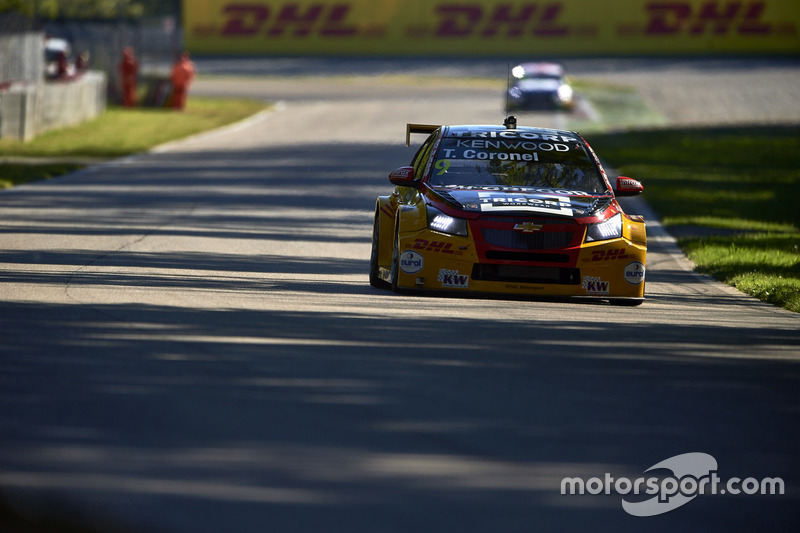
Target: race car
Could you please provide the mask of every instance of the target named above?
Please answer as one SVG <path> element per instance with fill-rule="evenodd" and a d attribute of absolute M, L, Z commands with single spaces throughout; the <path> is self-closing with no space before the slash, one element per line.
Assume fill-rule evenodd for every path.
<path fill-rule="evenodd" d="M 555 63 L 525 63 L 516 66 L 512 69 L 506 98 L 508 110 L 571 110 L 574 106 L 574 91 L 565 76 L 563 67 Z"/>
<path fill-rule="evenodd" d="M 371 286 L 402 292 L 425 291 L 468 292 L 597 299 L 620 305 L 640 305 L 644 299 L 646 256 L 646 228 L 642 216 L 625 214 L 615 197 L 639 195 L 644 189 L 639 181 L 620 175 L 612 188 L 602 164 L 584 138 L 572 131 L 517 126 L 515 117 L 508 117 L 502 125 L 441 125 L 407 124 L 406 146 L 412 134 L 428 134 L 410 163 L 389 173 L 389 181 L 396 186 L 392 194 L 376 198 L 369 276 Z"/>

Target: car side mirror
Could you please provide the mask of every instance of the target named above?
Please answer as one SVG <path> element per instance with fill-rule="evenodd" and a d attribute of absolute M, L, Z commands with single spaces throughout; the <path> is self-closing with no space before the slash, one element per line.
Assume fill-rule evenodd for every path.
<path fill-rule="evenodd" d="M 419 182 L 414 179 L 414 168 L 410 166 L 405 166 L 396 169 L 389 174 L 389 179 L 392 184 L 399 186 L 419 188 Z"/>
<path fill-rule="evenodd" d="M 616 181 L 616 187 L 615 194 L 618 196 L 634 196 L 642 193 L 644 189 L 642 184 L 638 181 L 628 177 L 623 176 L 619 176 Z"/>

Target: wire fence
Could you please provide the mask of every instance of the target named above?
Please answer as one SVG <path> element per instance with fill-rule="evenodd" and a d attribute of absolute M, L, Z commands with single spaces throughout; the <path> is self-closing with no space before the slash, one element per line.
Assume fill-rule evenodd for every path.
<path fill-rule="evenodd" d="M 44 62 L 42 53 L 44 34 L 35 32 L 26 32 L 23 33 L 0 34 L 0 86 L 16 82 L 30 82 L 35 81 L 43 75 L 44 70 L 43 66 Z"/>
<path fill-rule="evenodd" d="M 2 14 L 0 18 L 0 88 L 15 82 L 35 82 L 44 73 L 42 52 L 43 46 L 43 33 L 35 31 L 32 21 L 24 17 L 14 14 Z"/>
<path fill-rule="evenodd" d="M 181 52 L 181 35 L 176 16 L 144 18 L 135 22 L 119 21 L 80 21 L 48 22 L 43 25 L 45 32 L 49 35 L 63 39 L 70 43 L 73 57 L 88 52 L 90 69 L 104 71 L 110 80 L 116 80 L 118 76 L 118 69 L 122 56 L 123 49 L 129 46 L 133 48 L 142 73 L 166 72 Z"/>
<path fill-rule="evenodd" d="M 180 52 L 181 36 L 176 16 L 142 18 L 136 22 L 114 21 L 89 21 L 49 22 L 43 25 L 45 32 L 51 35 L 68 41 L 72 47 L 73 54 L 77 55 L 85 51 L 89 52 L 91 68 L 104 71 L 108 74 L 114 74 L 122 57 L 122 50 L 128 46 L 133 48 L 142 70 L 155 70 L 167 68 L 174 62 Z"/>
<path fill-rule="evenodd" d="M 181 52 L 182 37 L 177 15 L 138 19 L 134 21 L 54 21 L 24 22 L 16 17 L 0 17 L 0 86 L 18 82 L 36 83 L 46 76 L 45 44 L 46 36 L 64 40 L 68 45 L 67 55 L 72 65 L 81 54 L 88 53 L 88 69 L 104 71 L 111 84 L 116 82 L 123 49 L 129 46 L 133 48 L 142 74 L 165 74 Z"/>
<path fill-rule="evenodd" d="M 137 105 L 164 106 L 167 100 L 170 68 L 181 52 L 181 37 L 177 15 L 146 18 L 136 20 L 96 21 L 35 21 L 17 14 L 0 14 L 0 136 L 28 140 L 46 130 L 75 123 L 101 113 L 108 102 L 121 102 L 120 66 L 124 48 L 132 47 L 139 65 L 139 84 L 144 95 Z"/>

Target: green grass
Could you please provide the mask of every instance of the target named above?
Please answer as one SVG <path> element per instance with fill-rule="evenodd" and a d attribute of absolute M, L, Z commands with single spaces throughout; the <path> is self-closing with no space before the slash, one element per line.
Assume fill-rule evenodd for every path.
<path fill-rule="evenodd" d="M 100 117 L 76 126 L 46 132 L 27 142 L 10 139 L 0 139 L 0 159 L 7 158 L 6 163 L 0 163 L 0 189 L 32 181 L 54 177 L 82 168 L 82 164 L 73 160 L 84 158 L 111 159 L 145 151 L 161 144 L 236 122 L 268 107 L 264 102 L 247 99 L 215 99 L 191 97 L 184 112 L 167 109 L 141 108 L 128 109 L 112 106 Z M 25 164 L 20 163 L 16 158 L 25 158 Z"/>
<path fill-rule="evenodd" d="M 597 116 L 597 120 L 584 118 L 579 114 L 567 115 L 566 129 L 579 131 L 585 134 L 593 132 L 605 132 L 619 129 L 646 128 L 667 124 L 666 118 L 646 103 L 634 88 L 594 80 L 574 79 L 570 81 L 578 96 L 589 102 Z"/>
<path fill-rule="evenodd" d="M 33 164 L 12 164 L 0 164 L 0 189 L 4 189 L 30 182 L 39 180 L 48 179 L 81 169 L 84 165 L 77 163 L 59 163 Z"/>
<path fill-rule="evenodd" d="M 0 156 L 31 157 L 118 157 L 144 151 L 160 144 L 238 121 L 268 107 L 262 101 L 243 99 L 214 99 L 191 97 L 185 111 L 156 108 L 137 108 L 129 109 L 112 106 L 102 116 L 73 127 L 45 132 L 27 143 L 8 139 L 0 139 Z"/>
<path fill-rule="evenodd" d="M 730 284 L 751 295 L 796 312 L 800 312 L 800 211 L 796 205 L 800 194 L 800 126 L 777 126 L 643 131 L 589 136 L 588 140 L 610 165 L 624 174 L 644 181 L 647 200 L 668 228 L 683 226 L 693 234 L 704 235 L 706 227 L 721 230 L 729 235 L 685 237 L 677 241 L 699 270 Z"/>
<path fill-rule="evenodd" d="M 710 237 L 702 239 L 680 239 L 679 243 L 689 258 L 698 265 L 698 270 L 726 282 L 744 292 L 763 300 L 800 313 L 800 235 L 796 233 L 760 233 L 746 234 L 736 237 Z"/>

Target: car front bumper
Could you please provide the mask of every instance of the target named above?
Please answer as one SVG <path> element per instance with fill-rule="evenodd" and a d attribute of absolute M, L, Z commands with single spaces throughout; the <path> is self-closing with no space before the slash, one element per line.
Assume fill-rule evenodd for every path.
<path fill-rule="evenodd" d="M 632 241 L 624 237 L 599 242 L 583 243 L 575 250 L 550 250 L 542 256 L 545 261 L 488 261 L 480 258 L 472 238 L 449 235 L 426 229 L 399 235 L 397 287 L 406 290 L 416 290 L 510 294 L 537 296 L 597 298 L 601 299 L 618 298 L 640 299 L 644 298 L 646 259 L 646 244 Z M 570 258 L 566 263 L 563 259 L 567 254 Z"/>

